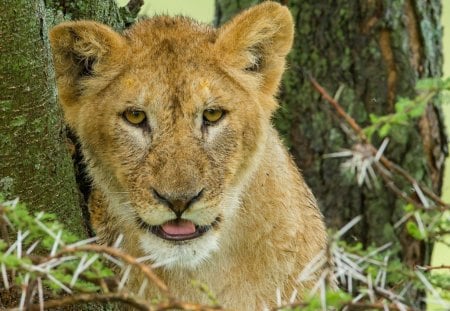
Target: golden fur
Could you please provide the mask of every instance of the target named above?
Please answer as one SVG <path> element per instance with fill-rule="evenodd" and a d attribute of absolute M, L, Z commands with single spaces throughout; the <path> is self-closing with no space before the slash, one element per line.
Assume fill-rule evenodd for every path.
<path fill-rule="evenodd" d="M 191 285 L 193 279 L 205 284 L 225 307 L 243 310 L 255 310 L 274 305 L 278 288 L 286 301 L 296 287 L 302 294 L 315 280 L 296 284 L 295 279 L 309 261 L 326 247 L 326 235 L 322 218 L 314 198 L 271 124 L 271 115 L 277 107 L 275 96 L 293 38 L 293 20 L 287 8 L 272 2 L 266 2 L 242 13 L 219 29 L 199 24 L 187 18 L 161 16 L 139 22 L 123 34 L 117 33 L 108 27 L 91 21 L 65 22 L 55 27 L 50 33 L 60 99 L 66 121 L 79 137 L 94 189 L 90 204 L 93 224 L 102 243 L 112 243 L 121 232 L 125 237 L 120 247 L 135 256 L 149 256 L 149 263 L 159 266 L 156 271 L 178 298 L 208 303 L 207 296 Z M 165 240 L 149 230 L 177 217 L 159 193 L 172 203 L 197 197 L 179 217 L 211 230 L 199 237 L 183 241 Z M 146 122 L 141 126 L 135 126 L 124 120 L 123 113 L 129 109 L 146 112 Z M 220 109 L 226 112 L 221 120 L 213 124 L 206 124 L 201 114 L 208 108 Z M 137 291 L 142 280 L 140 275 L 131 275 L 128 287 Z M 149 285 L 146 296 L 154 297 L 158 292 Z"/>

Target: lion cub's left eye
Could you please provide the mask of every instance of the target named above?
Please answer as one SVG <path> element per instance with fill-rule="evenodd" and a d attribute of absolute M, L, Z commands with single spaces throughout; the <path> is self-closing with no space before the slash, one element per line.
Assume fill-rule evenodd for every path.
<path fill-rule="evenodd" d="M 123 116 L 127 121 L 133 125 L 138 126 L 142 125 L 145 121 L 146 119 L 146 115 L 143 111 L 135 110 L 128 110 L 123 113 Z"/>
<path fill-rule="evenodd" d="M 204 110 L 203 114 L 203 118 L 204 122 L 208 124 L 212 124 L 218 122 L 224 115 L 225 114 L 223 110 L 216 108 L 210 108 L 212 109 L 208 109 Z"/>

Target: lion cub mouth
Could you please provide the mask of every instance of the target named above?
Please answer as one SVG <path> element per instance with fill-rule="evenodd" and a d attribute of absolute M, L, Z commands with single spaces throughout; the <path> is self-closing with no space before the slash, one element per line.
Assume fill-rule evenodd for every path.
<path fill-rule="evenodd" d="M 139 219 L 140 224 L 141 228 L 149 231 L 153 234 L 163 239 L 173 241 L 182 241 L 189 240 L 197 238 L 201 236 L 210 230 L 217 225 L 219 220 L 217 218 L 211 225 L 202 225 L 204 226 L 197 225 L 190 220 L 182 219 L 171 220 L 161 225 L 156 226 L 147 224 L 141 219 Z"/>

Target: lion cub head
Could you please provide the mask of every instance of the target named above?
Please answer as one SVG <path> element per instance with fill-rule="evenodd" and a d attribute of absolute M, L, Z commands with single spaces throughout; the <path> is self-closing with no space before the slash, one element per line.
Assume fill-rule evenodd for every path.
<path fill-rule="evenodd" d="M 125 235 L 131 232 L 138 237 L 136 244 L 144 255 L 149 255 L 154 262 L 171 266 L 195 267 L 205 259 L 233 234 L 233 227 L 239 214 L 241 197 L 258 168 L 258 163 L 266 147 L 266 137 L 271 130 L 270 118 L 277 105 L 274 98 L 293 37 L 293 23 L 288 9 L 275 3 L 267 2 L 244 12 L 219 29 L 199 24 L 187 18 L 162 16 L 139 22 L 121 35 L 105 25 L 90 21 L 66 22 L 55 27 L 50 34 L 60 98 L 66 121 L 79 137 L 94 187 L 100 190 L 106 199 L 108 212 L 118 221 L 113 225 Z"/>

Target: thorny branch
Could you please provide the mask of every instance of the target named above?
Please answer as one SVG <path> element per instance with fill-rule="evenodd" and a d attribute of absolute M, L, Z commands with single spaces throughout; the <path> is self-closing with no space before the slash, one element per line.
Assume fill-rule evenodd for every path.
<path fill-rule="evenodd" d="M 162 298 L 168 298 L 168 301 L 163 301 L 157 304 L 148 302 L 142 298 L 123 290 L 114 292 L 70 294 L 70 295 L 51 300 L 40 300 L 38 304 L 33 304 L 32 301 L 38 283 L 34 280 L 27 284 L 22 284 L 22 289 L 25 301 L 26 310 L 38 310 L 59 308 L 79 304 L 101 302 L 118 302 L 129 305 L 139 310 L 145 311 L 182 310 L 202 310 L 206 311 L 215 310 L 225 310 L 218 306 L 210 306 L 180 301 L 172 296 L 166 284 L 153 272 L 151 267 L 139 261 L 139 259 L 127 254 L 116 248 L 102 245 L 90 244 L 73 247 L 65 247 L 59 252 L 52 256 L 38 259 L 40 265 L 60 259 L 63 259 L 66 255 L 84 252 L 91 252 L 110 255 L 119 259 L 126 263 L 136 267 L 144 274 L 151 283 L 156 285 L 160 290 L 162 294 Z M 23 310 L 23 307 L 7 309 L 10 311 L 16 311 Z"/>
<path fill-rule="evenodd" d="M 20 268 L 25 276 L 20 285 L 22 292 L 21 302 L 18 307 L 8 311 L 57 309 L 72 305 L 87 303 L 115 302 L 127 305 L 143 311 L 184 310 L 225 310 L 219 306 L 210 306 L 186 302 L 171 297 L 168 287 L 153 273 L 152 268 L 143 264 L 145 258 L 135 258 L 113 247 L 92 244 L 93 238 L 77 242 L 68 246 L 57 237 L 61 236 L 48 227 L 44 231 L 55 239 L 51 254 L 45 257 L 37 256 L 30 263 L 26 263 Z M 375 256 L 390 247 L 391 243 L 386 244 L 361 256 L 347 252 L 339 243 L 340 238 L 362 219 L 359 215 L 347 224 L 331 237 L 328 251 L 322 251 L 302 270 L 297 279 L 300 283 L 301 279 L 308 280 L 310 276 L 316 273 L 326 266 L 319 280 L 313 288 L 310 294 L 320 296 L 322 309 L 327 305 L 326 295 L 328 279 L 341 279 L 351 294 L 356 283 L 363 284 L 365 289 L 352 299 L 348 298 L 338 303 L 342 311 L 355 310 L 362 310 L 366 308 L 382 310 L 381 306 L 394 310 L 408 311 L 415 310 L 413 306 L 409 306 L 402 293 L 408 290 L 409 285 L 405 285 L 404 289 L 398 294 L 386 287 L 386 268 L 389 255 L 384 260 L 380 261 Z M 56 298 L 44 297 L 43 279 L 52 277 L 47 269 L 51 269 L 64 262 L 78 258 L 79 254 L 83 256 L 78 265 L 85 268 L 102 254 L 123 268 L 122 262 L 127 264 L 127 268 L 133 266 L 161 290 L 161 299 L 158 303 L 146 300 L 138 294 L 129 292 L 119 287 L 112 290 L 105 284 L 103 292 L 87 293 L 73 287 L 67 281 L 63 283 L 58 281 L 61 288 L 65 288 L 69 295 Z M 281 292 L 277 292 L 277 301 L 278 307 L 271 309 L 276 310 L 311 307 L 311 301 L 298 302 L 297 289 L 294 289 L 289 302 L 282 301 Z M 12 254 L 15 248 L 19 259 L 19 248 L 24 250 L 23 239 L 19 239 L 10 247 L 6 253 Z M 375 279 L 366 270 L 368 263 L 377 265 L 380 269 Z M 0 215 L 13 229 L 13 225 L 8 219 L 0 202 Z M 332 268 L 328 266 L 328 256 L 332 257 L 335 264 Z M 424 278 L 420 271 L 426 272 L 429 267 L 418 267 L 418 272 Z M 30 273 L 34 273 L 36 278 L 26 280 Z M 82 276 L 71 270 L 74 279 Z M 29 256 L 29 250 L 35 249 L 34 244 L 26 250 Z M 429 281 L 425 280 L 427 286 L 431 288 Z M 35 221 L 43 217 L 38 214 Z M 57 245 L 62 246 L 57 253 Z M 95 254 L 89 258 L 88 252 Z M 35 299 L 37 291 L 38 299 Z M 27 234 L 18 235 L 22 237 Z M 121 243 L 116 241 L 115 245 Z M 434 295 L 440 299 L 438 294 Z"/>
<path fill-rule="evenodd" d="M 64 248 L 57 254 L 52 258 L 57 258 L 61 257 L 66 254 L 81 252 L 93 252 L 102 254 L 106 254 L 122 259 L 123 261 L 140 269 L 140 270 L 148 279 L 151 282 L 157 286 L 165 296 L 173 300 L 173 299 L 166 284 L 153 272 L 152 268 L 145 264 L 140 262 L 134 257 L 128 254 L 123 252 L 119 249 L 103 245 L 91 244 L 74 247 L 68 247 Z"/>
<path fill-rule="evenodd" d="M 376 171 L 388 188 L 401 198 L 418 209 L 430 211 L 431 210 L 445 211 L 450 209 L 450 205 L 444 202 L 428 187 L 414 178 L 405 170 L 384 156 L 383 153 L 387 144 L 387 140 L 384 141 L 380 148 L 376 148 L 369 140 L 360 126 L 351 116 L 347 114 L 338 101 L 331 96 L 312 76 L 310 80 L 313 86 L 322 96 L 335 110 L 338 116 L 344 120 L 348 124 L 355 134 L 357 142 L 354 147 L 355 151 L 343 151 L 328 156 L 331 157 L 339 157 L 352 155 L 354 163 L 361 163 L 360 167 L 356 167 L 351 162 L 347 162 L 351 168 L 357 168 L 358 173 L 362 172 L 358 178 L 358 183 L 360 183 L 361 176 L 366 183 L 370 186 L 370 177 L 375 178 L 374 171 Z M 341 281 L 350 280 L 348 292 L 351 292 L 351 281 L 353 277 L 367 286 L 370 303 L 358 301 L 358 297 L 354 298 L 351 303 L 345 304 L 341 310 L 359 310 L 374 309 L 385 310 L 386 308 L 390 310 L 415 310 L 413 306 L 406 305 L 402 293 L 407 292 L 411 283 L 407 283 L 398 295 L 384 288 L 385 281 L 381 282 L 381 286 L 374 286 L 369 279 L 361 276 L 358 265 L 350 264 L 349 269 L 343 268 L 343 272 L 339 272 L 339 265 L 346 265 L 347 257 L 344 261 L 340 261 L 338 254 L 334 254 L 335 263 L 338 271 L 336 275 Z M 415 272 L 417 278 L 427 290 L 431 293 L 436 302 L 445 308 L 448 306 L 426 278 L 421 271 L 426 272 L 435 269 L 450 269 L 450 266 L 444 265 L 445 266 L 432 267 L 428 266 L 422 267 L 418 266 Z M 418 200 L 416 200 L 403 191 L 394 181 L 394 174 L 411 184 L 417 194 Z M 407 213 L 396 225 L 408 218 L 412 216 L 412 213 Z M 352 270 L 351 266 L 357 267 L 353 276 L 348 272 Z M 385 299 L 385 301 L 377 301 L 374 294 Z M 422 230 L 419 222 L 419 231 L 425 231 L 422 223 Z"/>
<path fill-rule="evenodd" d="M 421 209 L 437 209 L 442 211 L 446 210 L 450 210 L 450 205 L 444 202 L 428 187 L 414 178 L 405 170 L 381 154 L 379 157 L 379 162 L 384 166 L 376 165 L 374 166 L 380 174 L 388 187 L 395 193 L 399 195 L 408 202 Z M 369 149 L 373 156 L 379 155 L 379 149 L 372 145 L 357 122 L 348 114 L 344 110 L 337 100 L 332 97 L 314 78 L 310 77 L 310 81 L 315 89 L 316 89 L 329 104 L 333 106 L 340 117 L 346 121 L 357 135 L 362 143 Z M 415 201 L 410 198 L 397 187 L 391 177 L 387 172 L 395 172 L 413 185 L 419 186 L 421 191 L 429 197 L 436 205 L 436 207 L 428 207 L 421 203 Z"/>
<path fill-rule="evenodd" d="M 380 163 L 375 163 L 374 166 L 377 171 L 384 181 L 387 187 L 395 194 L 406 201 L 407 202 L 411 204 L 415 207 L 419 209 L 423 209 L 425 207 L 424 206 L 409 196 L 396 185 L 387 171 L 381 167 Z"/>
<path fill-rule="evenodd" d="M 25 276 L 20 285 L 21 294 L 19 306 L 7 310 L 12 311 L 54 309 L 78 304 L 98 302 L 117 302 L 131 306 L 139 310 L 147 311 L 178 310 L 225 310 L 218 306 L 209 306 L 177 300 L 170 292 L 168 287 L 154 272 L 151 266 L 144 263 L 144 258 L 136 258 L 115 247 L 87 243 L 92 243 L 93 238 L 77 242 L 68 246 L 60 239 L 61 231 L 57 234 L 50 228 L 40 222 L 44 231 L 55 239 L 49 256 L 31 255 L 31 251 L 35 249 L 37 243 L 33 243 L 26 253 L 32 262 L 22 264 L 11 270 L 6 270 L 3 262 L 1 266 L 0 274 L 6 290 L 18 286 L 8 281 L 16 279 L 14 274 L 20 270 Z M 122 268 L 121 263 L 125 263 L 129 267 L 133 266 L 147 278 L 147 284 L 154 284 L 160 291 L 162 299 L 158 302 L 153 302 L 146 300 L 138 294 L 132 293 L 118 287 L 111 291 L 107 284 L 107 280 L 102 278 L 98 282 L 94 279 L 87 282 L 100 283 L 103 292 L 87 293 L 75 289 L 72 283 L 61 282 L 51 275 L 50 270 L 65 262 L 76 259 L 78 254 L 84 254 L 78 266 L 83 266 L 80 271 L 86 269 L 101 255 L 107 256 Z M 49 278 L 69 295 L 51 299 L 44 299 L 43 278 Z M 8 227 L 14 228 L 12 223 L 6 215 L 5 205 L 0 202 L 0 224 L 4 229 L 0 238 L 5 242 L 5 237 L 9 236 Z M 5 254 L 11 254 L 16 250 L 18 259 L 22 258 L 21 254 L 25 252 L 23 240 L 28 233 L 21 234 L 19 229 L 18 236 L 23 237 L 11 245 L 7 244 L 8 248 Z M 73 274 L 73 280 L 84 278 L 75 271 L 67 271 Z M 87 253 L 93 253 L 100 254 L 88 258 Z M 35 217 L 37 222 L 43 215 Z M 30 278 L 31 272 L 37 278 Z M 38 302 L 33 298 L 38 294 Z M 63 247 L 57 252 L 58 245 Z M 13 204 L 17 204 L 17 199 Z M 121 278 L 125 278 L 126 273 Z"/>

